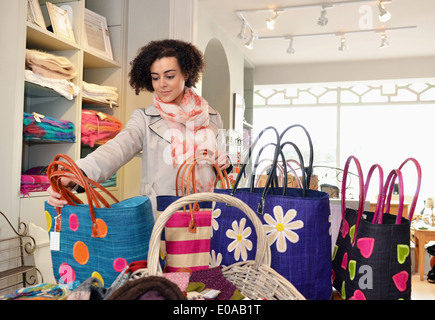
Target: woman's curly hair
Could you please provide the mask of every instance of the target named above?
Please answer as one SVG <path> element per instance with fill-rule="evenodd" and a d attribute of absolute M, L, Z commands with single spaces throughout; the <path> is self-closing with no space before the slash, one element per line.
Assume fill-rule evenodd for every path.
<path fill-rule="evenodd" d="M 157 60 L 166 57 L 173 57 L 177 58 L 181 71 L 184 75 L 189 76 L 185 82 L 185 86 L 190 88 L 195 86 L 199 79 L 205 64 L 203 55 L 193 44 L 179 40 L 167 39 L 165 40 L 152 41 L 140 49 L 138 54 L 131 63 L 131 70 L 129 74 L 130 79 L 129 82 L 131 86 L 135 91 L 137 96 L 141 90 L 152 92 L 154 92 L 150 70 L 152 64 Z"/>

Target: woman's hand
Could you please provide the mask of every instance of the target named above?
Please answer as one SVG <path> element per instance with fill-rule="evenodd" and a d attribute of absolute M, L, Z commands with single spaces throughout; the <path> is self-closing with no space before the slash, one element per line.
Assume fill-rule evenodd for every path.
<path fill-rule="evenodd" d="M 215 159 L 216 163 L 218 166 L 222 171 L 227 169 L 228 167 L 229 169 L 230 163 L 228 157 L 226 153 L 221 151 L 216 151 Z"/>
<path fill-rule="evenodd" d="M 55 207 L 62 207 L 67 204 L 67 201 L 62 199 L 60 194 L 54 191 L 52 187 L 50 186 L 47 190 L 49 197 L 47 201 L 47 203 Z M 75 183 L 71 180 L 67 178 L 63 177 L 60 181 L 63 186 L 69 189 L 72 189 L 75 185 Z"/>

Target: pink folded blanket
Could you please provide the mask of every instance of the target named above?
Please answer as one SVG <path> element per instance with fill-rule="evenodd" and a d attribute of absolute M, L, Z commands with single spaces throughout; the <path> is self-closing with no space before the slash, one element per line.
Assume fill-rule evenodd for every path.
<path fill-rule="evenodd" d="M 113 138 L 121 131 L 122 127 L 121 121 L 114 117 L 110 115 L 103 113 L 99 111 L 91 110 L 82 110 L 81 137 L 81 142 L 92 147 L 96 145 L 100 145 L 104 144 L 109 140 Z"/>

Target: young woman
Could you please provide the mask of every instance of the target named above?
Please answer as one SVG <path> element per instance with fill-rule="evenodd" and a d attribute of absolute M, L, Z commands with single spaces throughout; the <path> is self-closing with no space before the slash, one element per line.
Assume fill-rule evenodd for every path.
<path fill-rule="evenodd" d="M 154 104 L 148 107 L 136 109 L 123 130 L 113 139 L 103 145 L 83 159 L 78 160 L 77 164 L 90 179 L 99 182 L 104 182 L 142 150 L 141 195 L 150 197 L 155 214 L 155 199 L 157 195 L 175 195 L 175 177 L 180 164 L 190 156 L 200 151 L 206 151 L 223 171 L 231 166 L 225 152 L 225 139 L 222 128 L 222 121 L 218 112 L 209 106 L 207 102 L 192 89 L 198 81 L 204 67 L 204 59 L 202 53 L 192 44 L 178 40 L 162 40 L 151 42 L 142 48 L 136 57 L 131 63 L 130 84 L 137 95 L 142 90 L 154 93 Z M 197 192 L 213 190 L 215 175 L 214 168 L 209 164 L 202 164 L 196 168 Z M 54 206 L 62 206 L 67 203 L 50 187 L 48 203 Z M 75 187 L 65 178 L 62 183 L 69 187 Z"/>

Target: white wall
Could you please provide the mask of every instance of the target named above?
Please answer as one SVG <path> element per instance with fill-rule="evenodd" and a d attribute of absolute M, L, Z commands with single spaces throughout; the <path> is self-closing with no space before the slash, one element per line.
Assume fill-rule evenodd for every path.
<path fill-rule="evenodd" d="M 417 58 L 398 59 L 343 62 L 304 64 L 292 64 L 288 65 L 256 67 L 254 76 L 256 85 L 293 84 L 343 82 L 402 79 L 410 79 L 435 78 L 435 57 L 415 57 Z"/>

